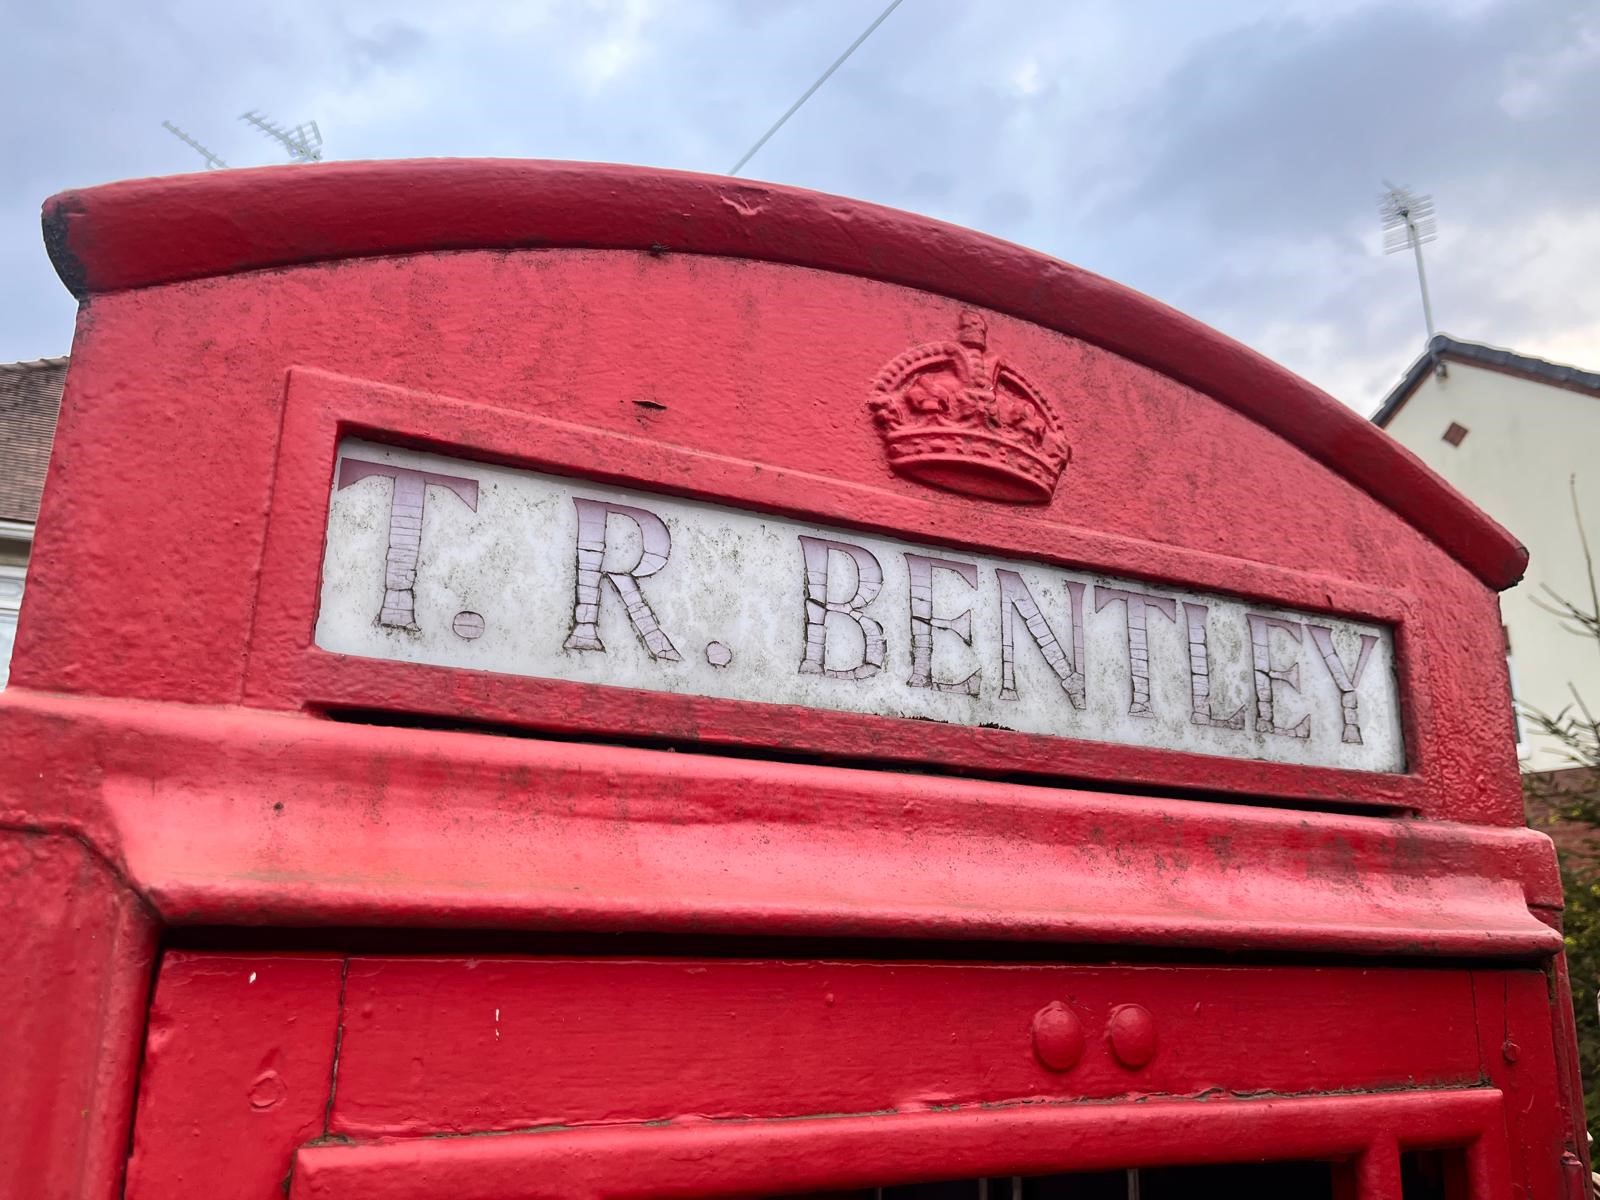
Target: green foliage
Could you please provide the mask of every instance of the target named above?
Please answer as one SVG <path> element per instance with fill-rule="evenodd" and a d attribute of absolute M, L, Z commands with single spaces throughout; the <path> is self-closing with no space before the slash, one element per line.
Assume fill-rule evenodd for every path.
<path fill-rule="evenodd" d="M 1562 852 L 1561 867 L 1565 906 L 1563 925 L 1567 963 L 1572 988 L 1580 1065 L 1585 1088 L 1585 1110 L 1591 1122 L 1600 1116 L 1600 956 L 1600 865 L 1583 853 Z M 1573 769 L 1558 776 L 1526 776 L 1523 787 L 1530 806 L 1547 812 L 1547 822 L 1565 821 L 1600 829 L 1600 721 L 1574 688 L 1570 704 L 1553 714 L 1523 707 L 1523 715 L 1534 728 L 1560 746 Z M 1568 631 L 1600 652 L 1600 586 L 1573 479 L 1572 504 L 1589 583 L 1588 608 L 1548 591 L 1541 605 Z"/>
<path fill-rule="evenodd" d="M 1580 1067 L 1585 1088 L 1585 1112 L 1591 1121 L 1600 1116 L 1600 1012 L 1596 1009 L 1600 996 L 1600 871 L 1574 872 L 1564 863 L 1562 873 L 1566 907 L 1564 921 L 1567 963 L 1571 982 L 1577 1031 Z"/>

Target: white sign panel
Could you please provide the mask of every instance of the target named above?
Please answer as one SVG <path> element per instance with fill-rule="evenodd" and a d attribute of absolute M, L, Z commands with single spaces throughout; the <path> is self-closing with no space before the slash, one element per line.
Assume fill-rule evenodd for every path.
<path fill-rule="evenodd" d="M 1240 758 L 1375 771 L 1404 770 L 1392 631 L 1380 625 L 1258 605 L 1227 597 L 910 543 L 729 508 L 349 440 L 341 445 L 331 501 L 316 642 L 344 654 L 666 692 L 927 720 Z"/>

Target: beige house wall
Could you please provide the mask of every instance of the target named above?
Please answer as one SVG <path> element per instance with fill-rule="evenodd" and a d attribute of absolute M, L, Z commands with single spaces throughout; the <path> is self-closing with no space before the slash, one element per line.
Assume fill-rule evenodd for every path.
<path fill-rule="evenodd" d="M 1509 632 L 1514 690 L 1521 701 L 1551 714 L 1573 703 L 1573 688 L 1600 716 L 1600 644 L 1565 631 L 1557 619 L 1538 605 L 1549 590 L 1589 607 L 1589 586 L 1573 504 L 1573 484 L 1592 549 L 1600 556 L 1600 397 L 1456 361 L 1448 361 L 1446 377 L 1429 376 L 1389 422 L 1387 431 L 1522 541 L 1532 556 L 1524 582 L 1501 596 L 1503 620 Z M 1524 769 L 1547 770 L 1572 765 L 1555 744 L 1524 724 Z M 1468 431 L 1455 447 L 1443 437 L 1453 421 Z"/>

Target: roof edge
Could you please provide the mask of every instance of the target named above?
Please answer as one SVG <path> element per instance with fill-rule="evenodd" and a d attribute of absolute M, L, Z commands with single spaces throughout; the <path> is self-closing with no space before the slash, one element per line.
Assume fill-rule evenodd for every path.
<path fill-rule="evenodd" d="M 1446 334 L 1435 334 L 1424 352 L 1408 369 L 1371 417 L 1372 423 L 1385 429 L 1430 372 L 1441 362 L 1454 361 L 1600 397 L 1600 372 L 1593 372 L 1500 348 L 1454 338 Z"/>
<path fill-rule="evenodd" d="M 1441 343 L 1447 343 L 1452 340 L 1444 335 L 1435 335 L 1430 341 L 1422 354 L 1409 366 L 1399 382 L 1390 391 L 1370 418 L 1371 422 L 1379 428 L 1385 428 L 1430 372 L 1436 368 L 1442 357 Z"/>
<path fill-rule="evenodd" d="M 7 371 L 28 372 L 59 368 L 68 365 L 70 358 L 69 354 L 28 360 L 23 360 L 8 362 L 0 362 L 0 371 Z"/>
<path fill-rule="evenodd" d="M 855 200 L 742 179 L 615 165 L 549 161 L 427 159 L 294 165 L 127 181 L 56 195 L 43 206 L 44 239 L 59 276 L 77 296 L 344 258 L 456 250 L 544 248 L 636 249 L 745 258 L 849 274 L 949 296 L 1081 338 L 1197 389 L 1271 430 L 1393 510 L 1492 588 L 1503 589 L 1520 580 L 1528 555 L 1520 543 L 1375 426 L 1309 383 L 1225 336 L 1144 295 L 1035 251 L 954 225 Z"/>

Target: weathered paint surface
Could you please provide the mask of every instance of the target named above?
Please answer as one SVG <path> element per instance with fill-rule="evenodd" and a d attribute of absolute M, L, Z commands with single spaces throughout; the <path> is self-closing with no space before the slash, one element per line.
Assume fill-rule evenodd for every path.
<path fill-rule="evenodd" d="M 119 1193 L 133 1112 L 132 1083 L 138 1064 L 159 926 L 151 911 L 120 873 L 76 836 L 20 826 L 10 812 L 0 819 L 0 1032 L 0 1196 L 47 1200 L 111 1197 Z M 4 790 L 12 804 L 19 797 L 15 775 Z"/>
<path fill-rule="evenodd" d="M 548 1180 L 537 1166 L 577 1144 L 526 1131 L 607 1127 L 725 1128 L 765 1137 L 794 1115 L 877 1113 L 882 1143 L 865 1160 L 825 1159 L 791 1184 L 779 1150 L 732 1149 L 764 1164 L 771 1188 L 909 1181 L 965 1171 L 1059 1170 L 1249 1159 L 1237 1135 L 1284 1158 L 1303 1152 L 1345 1160 L 1439 1137 L 1490 1169 L 1504 1171 L 1501 1096 L 1526 1094 L 1501 1070 L 1496 1091 L 1479 1086 L 1501 1044 L 1486 1045 L 1471 973 L 1461 970 L 1187 968 L 724 960 L 326 957 L 176 953 L 167 955 L 156 990 L 129 1200 L 272 1196 L 293 1169 L 295 1195 L 342 1195 L 359 1180 L 377 1195 L 452 1194 L 555 1197 L 627 1194 L 750 1194 L 727 1179 L 722 1155 L 678 1164 L 689 1173 L 671 1187 L 658 1178 L 677 1153 L 640 1135 L 609 1148 L 630 1164 L 626 1174 L 582 1155 Z M 1079 1062 L 1052 1070 L 1034 1054 L 1032 1026 L 1041 1006 L 1071 1013 L 1087 1031 Z M 1045 1151 L 1022 1151 L 982 1121 L 1006 1110 L 1088 1125 Z M 1133 1112 L 1155 1103 L 1168 1124 L 1221 1139 L 1208 1148 L 1182 1133 L 1135 1142 L 1114 1132 L 1123 1112 L 1084 1100 L 1138 1100 Z M 971 1147 L 908 1166 L 899 1143 L 915 1114 L 946 1113 L 945 1133 Z M 456 1137 L 485 1132 L 516 1134 L 506 1152 L 532 1174 L 513 1186 Z M 1146 1060 L 1130 1066 L 1116 1033 L 1130 1011 L 1147 1018 L 1157 1035 Z M 1560 1137 L 1531 1131 L 1513 1152 L 1541 1163 Z M 1495 1010 L 1493 1033 L 1518 1036 L 1538 1014 Z M 1304 1126 L 1278 1095 L 1342 1094 L 1309 1106 Z M 1540 984 L 1539 972 L 1504 972 L 1514 987 Z M 240 1146 L 223 1164 L 206 1158 L 208 1145 Z M 825 1149 L 834 1126 L 805 1122 Z M 1256 1109 L 1229 1105 L 1239 1097 L 1266 1097 Z M 1422 1089 L 1386 1102 L 1378 1093 Z"/>
<path fill-rule="evenodd" d="M 853 277 L 691 256 L 575 251 L 351 262 L 97 297 L 83 315 L 82 349 L 57 438 L 57 454 L 78 462 L 72 496 L 44 530 L 77 547 L 70 576 L 42 541 L 19 634 L 16 682 L 45 690 L 289 708 L 353 707 L 492 721 L 576 735 L 669 740 L 1127 783 L 1406 808 L 1436 817 L 1519 825 L 1521 805 L 1514 751 L 1505 740 L 1507 693 L 1494 596 L 1438 546 L 1331 470 L 1223 404 L 1069 335 L 990 313 L 988 333 L 1072 414 L 1074 458 L 1048 505 L 999 504 L 960 497 L 893 472 L 866 400 L 883 362 L 960 316 L 959 302 Z M 439 668 L 337 660 L 311 645 L 336 445 L 352 428 L 412 446 L 935 545 L 1241 598 L 1394 627 L 1407 746 L 1403 775 L 1309 769 L 999 731 L 939 726 L 908 731 L 900 719 L 795 709 L 779 713 L 721 700 L 489 675 L 441 680 Z M 147 529 L 175 527 L 163 569 L 153 572 L 102 511 Z M 117 370 L 154 342 L 167 349 L 141 372 L 138 405 L 117 401 Z M 145 648 L 92 666 L 71 648 L 80 641 Z M 188 469 L 171 470 L 171 445 L 181 436 Z M 160 482 L 129 491 L 117 481 L 135 476 Z M 702 331 L 723 330 L 707 352 Z"/>
<path fill-rule="evenodd" d="M 1469 975 L 1464 971 L 1279 968 L 993 966 L 914 963 L 472 959 L 357 958 L 349 964 L 338 1091 L 330 1110 L 329 1132 L 362 1139 L 677 1118 L 740 1118 L 919 1109 L 1025 1100 L 1318 1092 L 1474 1085 L 1480 1072 Z M 1071 1068 L 1051 1071 L 1033 1054 L 1032 1021 L 1050 1003 L 1063 1003 L 1083 1024 L 1085 1050 Z M 1119 1057 L 1118 1024 L 1130 1010 L 1142 1010 L 1157 1035 L 1146 1061 L 1130 1067 Z M 1379 1021 L 1389 1033 L 1379 1041 L 1363 1032 Z"/>
<path fill-rule="evenodd" d="M 91 830 L 125 860 L 130 878 L 166 922 L 187 925 L 362 925 L 720 934 L 953 938 L 1523 960 L 1555 954 L 1561 938 L 1534 914 L 1559 908 L 1561 891 L 1548 840 L 1536 832 L 1149 797 L 872 770 L 316 720 L 298 715 L 127 702 L 8 696 L 7 745 L 52 781 L 87 767 L 88 779 L 42 789 L 36 811 Z"/>
<path fill-rule="evenodd" d="M 282 1150 L 322 1136 L 333 1079 L 344 963 L 339 958 L 258 954 L 238 956 L 169 953 L 164 957 L 152 1004 L 140 1080 L 139 1113 L 128 1169 L 126 1200 L 182 1200 L 205 1197 L 265 1198 L 280 1194 L 290 1166 Z"/>
<path fill-rule="evenodd" d="M 595 164 L 491 161 L 326 164 L 313 179 L 273 170 L 136 181 L 58 195 L 44 209 L 46 244 L 63 282 L 80 296 L 361 256 L 523 247 L 645 250 L 655 259 L 705 255 L 796 266 L 953 296 L 1048 327 L 1066 329 L 1240 411 L 1390 505 L 1496 589 L 1519 579 L 1527 554 L 1514 539 L 1351 410 L 1242 346 L 1160 304 L 1089 272 L 970 230 L 867 204 L 771 184 Z M 794 308 L 796 327 L 838 319 L 824 304 Z M 696 308 L 674 312 L 674 331 L 694 332 Z"/>
<path fill-rule="evenodd" d="M 1349 411 L 1233 344 L 1136 295 L 1034 254 L 919 219 L 785 189 L 616 168 L 435 163 L 351 165 L 118 185 L 53 200 L 46 226 L 62 276 L 85 296 L 11 679 L 1 701 L 0 816 L 12 937 L 0 1035 L 0 1191 L 109 1200 L 119 1194 L 135 1096 L 133 1181 L 155 1194 L 200 1183 L 180 1158 L 201 1128 L 251 1173 L 235 1194 L 330 1196 L 513 1195 L 747 1194 L 1126 1163 L 1300 1154 L 1340 1159 L 1349 1195 L 1394 1196 L 1402 1147 L 1460 1146 L 1479 1195 L 1575 1196 L 1583 1162 L 1569 1023 L 1546 989 L 1559 975 L 1559 886 L 1548 841 L 1522 828 L 1494 593 L 1523 563 L 1517 544 Z M 334 653 L 315 644 L 330 507 L 338 496 L 402 485 L 368 620 L 399 620 L 427 562 L 425 513 L 482 504 L 461 463 L 585 482 L 605 494 L 722 508 L 989 567 L 1018 562 L 1085 583 L 1086 619 L 1126 621 L 1125 601 L 1090 589 L 1229 597 L 1310 627 L 1337 619 L 1392 634 L 1404 769 L 1352 770 L 827 709 Z M 574 1003 L 619 964 L 468 961 L 484 930 L 650 937 L 653 959 L 739 937 L 852 939 L 861 958 L 994 960 L 970 967 L 858 964 L 816 1004 L 807 974 L 830 965 L 640 964 L 598 1011 Z M 283 954 L 239 976 L 240 956 L 167 951 L 148 1028 L 145 1006 L 158 939 L 197 924 L 215 944 L 246 926 L 423 929 L 464 940 L 456 960 L 421 964 Z M 1184 967 L 1182 998 L 1134 971 L 1001 966 L 1004 959 L 1085 955 L 1253 953 L 1240 973 Z M 339 479 L 346 439 L 437 456 L 438 479 Z M 1073 1008 L 1085 1041 L 1040 1060 L 1033 1022 L 1052 1002 Z M 322 1140 L 314 1100 L 353 1129 L 424 1128 L 503 1135 Z M 499 618 L 489 604 L 450 611 L 446 637 L 486 646 Z M 1278 955 L 1338 957 L 1339 986 L 1324 998 Z M 531 1003 L 572 1032 L 569 1057 L 509 1017 Z M 590 1120 L 611 1104 L 627 1127 L 519 1134 L 521 1119 Z M 929 682 L 950 644 L 929 561 Z M 1207 1085 L 1311 1089 L 1298 1097 L 1199 1099 Z M 707 635 L 704 670 L 731 670 L 746 641 Z M 1320 1059 L 1293 1035 L 1315 1020 L 1344 1051 Z M 600 598 L 563 636 L 607 636 Z M 626 1068 L 649 1051 L 660 1070 L 630 1095 Z M 1378 1006 L 1365 1022 L 1339 1016 L 1342 991 Z M 364 992 L 370 1015 L 333 990 L 335 968 Z M 720 1046 L 715 1080 L 693 1074 L 706 1045 Z M 1173 697 L 1134 687 L 1130 640 L 1127 705 Z M 575 1083 L 580 1056 L 613 1095 Z M 1354 683 L 1358 645 L 1332 640 Z M 1218 1037 L 1234 1013 L 1258 1038 Z M 403 1049 L 373 1016 L 417 1032 Z M 917 645 L 909 597 L 899 652 Z"/>
<path fill-rule="evenodd" d="M 740 1197 L 870 1186 L 885 1180 L 907 1183 L 950 1178 L 950 1170 L 971 1175 L 1046 1175 L 1065 1170 L 1101 1170 L 1136 1161 L 1152 1166 L 1288 1159 L 1329 1159 L 1337 1163 L 1337 1195 L 1401 1200 L 1400 1149 L 1441 1145 L 1463 1147 L 1463 1181 L 1472 1200 L 1514 1194 L 1500 1119 L 1503 1096 L 1491 1089 L 1318 1098 L 1223 1098 L 1201 1103 L 1156 1101 L 1112 1106 L 1069 1104 L 998 1106 L 977 1111 L 838 1117 L 806 1122 L 705 1122 L 485 1138 L 418 1139 L 370 1145 L 308 1147 L 297 1154 L 291 1200 L 427 1200 L 443 1194 L 465 1200 L 505 1200 L 510 1197 Z"/>

